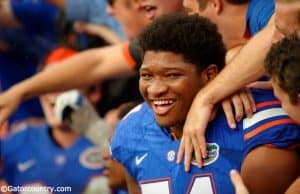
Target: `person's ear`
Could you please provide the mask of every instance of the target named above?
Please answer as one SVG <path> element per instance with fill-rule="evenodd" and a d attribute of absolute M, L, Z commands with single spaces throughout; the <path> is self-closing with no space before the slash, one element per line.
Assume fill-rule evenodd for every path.
<path fill-rule="evenodd" d="M 297 103 L 299 103 L 300 105 L 300 92 L 297 96 Z"/>
<path fill-rule="evenodd" d="M 206 74 L 204 75 L 207 81 L 210 81 L 216 77 L 218 73 L 218 67 L 214 64 L 212 64 L 208 66 L 204 72 Z"/>
<path fill-rule="evenodd" d="M 94 104 L 94 105 L 101 101 L 102 95 L 102 87 L 98 84 L 94 85 L 90 88 L 90 90 L 86 95 L 92 104 Z"/>
<path fill-rule="evenodd" d="M 216 14 L 220 14 L 221 13 L 223 8 L 223 4 L 222 0 L 210 0 L 210 6 L 212 6 L 216 13 Z"/>

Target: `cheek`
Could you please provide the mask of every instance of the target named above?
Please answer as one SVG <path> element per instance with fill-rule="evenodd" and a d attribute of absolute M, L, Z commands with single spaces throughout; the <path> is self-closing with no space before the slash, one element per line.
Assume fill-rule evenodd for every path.
<path fill-rule="evenodd" d="M 276 44 L 278 42 L 285 37 L 284 36 L 284 35 L 277 30 L 275 30 L 275 31 L 272 38 L 272 44 Z"/>
<path fill-rule="evenodd" d="M 145 100 L 146 100 L 145 96 L 146 98 L 146 92 L 147 94 L 146 89 L 146 85 L 141 81 L 139 81 L 139 91 L 142 96 L 144 99 Z"/>
<path fill-rule="evenodd" d="M 192 10 L 194 6 L 192 5 L 196 3 L 193 2 L 193 0 L 184 0 L 183 3 L 183 5 L 184 7 Z"/>
<path fill-rule="evenodd" d="M 293 106 L 291 106 L 291 104 L 283 102 L 281 105 L 283 109 L 289 116 L 293 115 L 295 110 L 293 110 Z"/>
<path fill-rule="evenodd" d="M 280 101 L 283 99 L 281 99 L 280 90 L 277 88 L 280 86 L 276 86 L 278 85 L 273 82 L 275 81 L 272 81 L 273 91 L 275 97 Z"/>

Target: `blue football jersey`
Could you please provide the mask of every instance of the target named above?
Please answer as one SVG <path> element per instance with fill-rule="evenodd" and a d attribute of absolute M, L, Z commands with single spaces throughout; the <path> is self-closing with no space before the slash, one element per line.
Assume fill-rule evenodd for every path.
<path fill-rule="evenodd" d="M 71 194 L 87 193 L 93 190 L 97 190 L 97 193 L 103 193 L 102 191 L 108 189 L 106 178 L 102 174 L 104 169 L 101 155 L 99 147 L 95 147 L 91 142 L 84 137 L 80 137 L 71 147 L 64 149 L 57 145 L 50 136 L 48 125 L 44 125 L 38 128 L 29 128 L 18 132 L 7 139 L 1 142 L 1 155 L 3 162 L 3 172 L 2 176 L 8 183 L 8 185 L 16 187 L 19 186 L 26 187 L 51 187 L 58 189 L 55 187 L 67 187 L 71 189 L 64 192 L 60 190 L 55 191 L 52 193 L 73 193 Z"/>
<path fill-rule="evenodd" d="M 257 111 L 253 114 L 252 118 L 246 118 L 241 122 L 239 124 L 239 128 L 243 129 L 244 133 L 244 139 L 245 143 L 244 154 L 246 154 L 252 149 L 260 145 L 270 144 L 271 146 L 281 148 L 288 148 L 295 145 L 299 140 L 300 126 L 288 116 L 286 112 L 282 109 L 281 104 L 274 96 L 272 90 L 268 91 L 256 89 L 251 91 L 255 97 L 256 107 Z"/>
<path fill-rule="evenodd" d="M 271 138 L 266 138 L 263 136 L 255 135 L 249 139 L 245 139 L 251 128 L 246 128 L 243 122 L 238 123 L 238 129 L 232 130 L 228 126 L 224 113 L 219 112 L 214 121 L 209 124 L 206 135 L 208 146 L 208 156 L 204 162 L 204 167 L 200 169 L 192 163 L 190 172 L 186 173 L 183 164 L 176 164 L 176 154 L 178 150 L 180 142 L 179 140 L 174 141 L 166 130 L 158 126 L 151 110 L 146 104 L 142 104 L 134 109 L 123 119 L 113 137 L 111 147 L 113 157 L 120 161 L 126 168 L 132 177 L 140 184 L 143 194 L 151 194 L 155 193 L 166 194 L 174 193 L 175 194 L 191 193 L 196 194 L 213 194 L 234 193 L 234 189 L 230 180 L 229 173 L 230 169 L 240 169 L 243 158 L 249 151 L 258 145 L 270 143 L 285 142 L 286 136 L 291 131 L 286 131 L 286 124 L 274 126 L 269 126 L 263 133 Z M 280 145 L 284 147 L 289 145 L 300 139 L 300 131 L 298 126 L 291 123 L 289 127 L 296 132 L 290 135 L 290 141 L 285 144 Z M 273 94 L 263 92 L 262 98 L 269 100 L 274 98 Z M 260 96 L 261 91 L 254 92 L 255 98 L 261 99 L 255 96 Z M 279 136 L 273 135 L 280 132 Z"/>

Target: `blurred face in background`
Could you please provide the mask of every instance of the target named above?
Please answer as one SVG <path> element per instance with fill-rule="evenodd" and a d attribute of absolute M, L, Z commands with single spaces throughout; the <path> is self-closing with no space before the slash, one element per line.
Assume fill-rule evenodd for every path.
<path fill-rule="evenodd" d="M 215 23 L 217 23 L 218 12 L 216 12 L 215 5 L 214 7 L 213 1 L 201 0 L 183 0 L 183 4 L 184 6 L 187 10 L 189 14 L 197 14 L 204 17 L 208 18 Z"/>
<path fill-rule="evenodd" d="M 130 40 L 137 37 L 138 35 L 144 28 L 149 22 L 145 15 L 141 9 L 138 0 L 110 0 L 108 1 L 109 5 L 107 8 L 108 15 L 109 14 L 114 17 L 119 21 L 122 26 L 124 32 L 128 38 Z"/>
<path fill-rule="evenodd" d="M 149 20 L 153 20 L 157 17 L 161 16 L 162 15 L 168 14 L 176 12 L 184 12 L 183 1 L 184 0 L 139 0 L 142 9 L 143 9 L 146 16 Z"/>
<path fill-rule="evenodd" d="M 59 128 L 67 130 L 70 130 L 70 126 L 65 123 L 60 122 L 55 115 L 54 110 L 55 104 L 57 97 L 63 92 L 56 92 L 52 93 L 48 93 L 40 96 L 40 101 L 44 114 L 47 124 L 53 128 Z M 52 68 L 54 66 L 50 65 L 46 65 L 43 70 L 44 71 L 46 71 Z"/>
<path fill-rule="evenodd" d="M 40 98 L 40 103 L 41 101 L 42 108 L 44 112 L 45 118 L 48 124 L 53 127 L 61 127 L 62 125 L 62 124 L 56 117 L 54 113 L 54 109 L 55 103 L 57 96 L 61 93 L 50 93 L 48 94 L 42 95 Z"/>

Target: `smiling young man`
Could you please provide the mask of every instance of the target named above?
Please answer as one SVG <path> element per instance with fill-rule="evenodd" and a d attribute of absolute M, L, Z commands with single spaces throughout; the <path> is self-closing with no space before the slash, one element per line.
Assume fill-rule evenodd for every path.
<path fill-rule="evenodd" d="M 224 193 L 229 194 L 235 192 L 229 178 L 229 171 L 233 168 L 240 169 L 243 159 L 250 151 L 264 143 L 268 143 L 278 146 L 286 146 L 300 138 L 300 131 L 287 116 L 283 114 L 278 104 L 266 105 L 274 99 L 272 92 L 254 91 L 253 93 L 258 103 L 262 103 L 261 110 L 274 113 L 272 115 L 259 120 L 255 119 L 238 123 L 238 130 L 233 131 L 229 129 L 223 112 L 219 111 L 214 121 L 210 123 L 207 133 L 209 156 L 205 159 L 204 168 L 200 169 L 193 164 L 190 173 L 185 173 L 183 164 L 176 164 L 176 153 L 179 147 L 186 115 L 197 92 L 216 76 L 218 72 L 224 66 L 225 54 L 225 47 L 215 25 L 203 18 L 198 16 L 170 15 L 156 20 L 145 29 L 141 35 L 139 40 L 143 53 L 143 63 L 140 70 L 140 91 L 146 102 L 132 110 L 121 122 L 113 137 L 111 147 L 113 157 L 123 164 L 130 175 L 129 180 L 139 185 L 143 194 L 155 193 L 166 194 L 198 193 L 202 192 L 209 194 Z M 247 173 L 253 179 L 247 179 L 247 184 L 251 185 L 256 193 L 280 193 L 298 176 L 297 165 L 298 160 L 294 152 L 285 150 L 264 147 L 262 152 L 255 152 L 243 162 Z M 264 130 L 261 134 L 245 137 L 244 128 L 259 128 Z M 262 138 L 271 136 L 278 131 L 283 132 L 274 139 Z M 282 125 L 281 119 L 287 122 Z M 278 176 L 285 173 L 285 176 Z"/>

